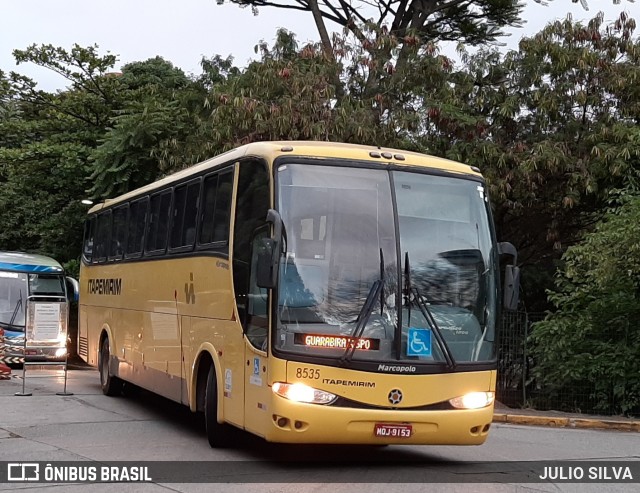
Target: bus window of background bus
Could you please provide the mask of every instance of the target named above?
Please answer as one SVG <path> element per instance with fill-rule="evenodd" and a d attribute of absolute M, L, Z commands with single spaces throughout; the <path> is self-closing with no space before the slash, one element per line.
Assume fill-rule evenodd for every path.
<path fill-rule="evenodd" d="M 168 238 L 168 223 L 172 192 L 169 190 L 151 196 L 150 203 L 150 210 L 149 221 L 146 233 L 146 243 L 145 254 L 162 254 L 166 249 Z"/>
<path fill-rule="evenodd" d="M 253 238 L 261 232 L 257 229 L 266 224 L 265 220 L 269 206 L 269 182 L 266 167 L 262 162 L 254 161 L 247 161 L 240 164 L 234 233 L 233 269 L 234 286 L 238 312 L 249 341 L 257 348 L 262 349 L 266 339 L 265 329 L 267 322 L 266 314 L 259 310 L 255 310 L 248 303 L 248 294 L 256 290 L 250 287 L 251 271 L 250 255 Z"/>
<path fill-rule="evenodd" d="M 126 237 L 127 218 L 128 210 L 128 204 L 114 209 L 113 214 L 111 241 L 109 256 L 109 260 L 121 260 L 124 252 Z"/>
<path fill-rule="evenodd" d="M 51 296 L 65 296 L 65 290 L 64 277 L 61 275 L 33 274 L 29 274 L 29 289 L 30 295 Z"/>
<path fill-rule="evenodd" d="M 143 242 L 149 203 L 147 198 L 145 198 L 131 203 L 128 224 L 128 228 L 126 250 L 126 254 L 127 258 L 137 257 L 141 255 L 143 248 Z"/>
<path fill-rule="evenodd" d="M 196 234 L 197 210 L 200 191 L 200 181 L 199 179 L 182 186 L 176 187 L 174 194 L 174 203 L 171 216 L 172 219 L 170 241 L 169 247 L 172 249 L 179 249 L 182 251 L 190 250 L 194 245 Z"/>

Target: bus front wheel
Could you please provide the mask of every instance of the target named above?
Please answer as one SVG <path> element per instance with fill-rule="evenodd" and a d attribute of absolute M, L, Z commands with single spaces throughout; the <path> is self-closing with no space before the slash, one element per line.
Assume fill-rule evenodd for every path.
<path fill-rule="evenodd" d="M 123 385 L 122 381 L 118 378 L 110 374 L 109 365 L 110 355 L 109 344 L 109 340 L 106 336 L 102 342 L 99 355 L 99 368 L 101 387 L 104 394 L 108 396 L 115 396 L 121 394 Z"/>
<path fill-rule="evenodd" d="M 212 364 L 207 375 L 207 380 L 204 411 L 206 432 L 209 444 L 213 448 L 226 448 L 229 444 L 229 430 L 228 425 L 218 423 L 217 418 L 217 414 L 218 400 L 216 374 Z"/>

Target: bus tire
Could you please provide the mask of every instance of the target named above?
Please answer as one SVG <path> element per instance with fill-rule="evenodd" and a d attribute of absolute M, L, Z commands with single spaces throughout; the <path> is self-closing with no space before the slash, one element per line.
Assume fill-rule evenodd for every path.
<path fill-rule="evenodd" d="M 108 396 L 116 396 L 122 394 L 123 383 L 120 379 L 110 374 L 109 366 L 110 354 L 108 337 L 106 337 L 102 340 L 99 356 L 99 368 L 101 387 L 104 394 Z"/>
<path fill-rule="evenodd" d="M 228 425 L 218 423 L 217 418 L 218 399 L 217 390 L 217 383 L 215 369 L 211 364 L 207 377 L 204 411 L 205 425 L 208 442 L 212 448 L 225 448 L 229 446 L 230 442 Z"/>

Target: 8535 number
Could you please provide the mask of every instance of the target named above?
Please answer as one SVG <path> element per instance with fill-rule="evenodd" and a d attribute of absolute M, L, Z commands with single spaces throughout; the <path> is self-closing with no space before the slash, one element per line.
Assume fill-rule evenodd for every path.
<path fill-rule="evenodd" d="M 320 377 L 320 372 L 318 369 L 304 368 L 297 368 L 296 371 L 296 377 L 298 378 L 311 379 L 319 379 Z"/>

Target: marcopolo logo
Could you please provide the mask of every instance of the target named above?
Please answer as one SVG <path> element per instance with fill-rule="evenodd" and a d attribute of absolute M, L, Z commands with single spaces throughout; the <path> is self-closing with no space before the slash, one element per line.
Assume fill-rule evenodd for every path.
<path fill-rule="evenodd" d="M 416 373 L 416 366 L 398 365 L 393 365 L 379 364 L 378 371 L 388 372 L 401 373 Z"/>

